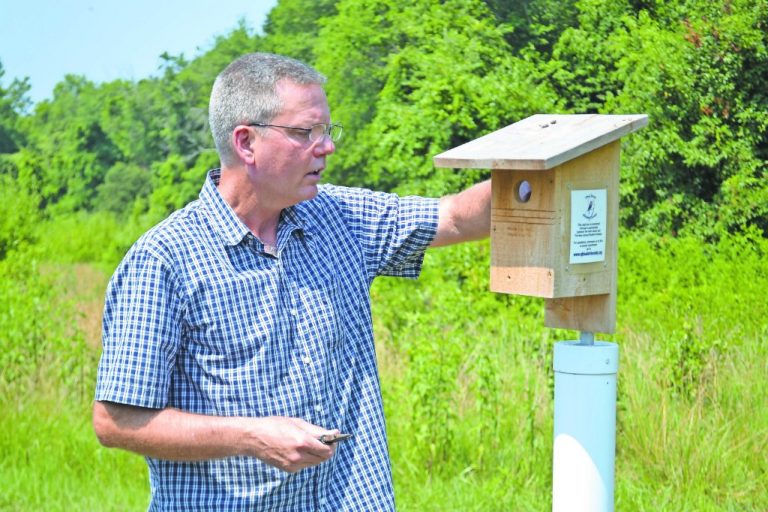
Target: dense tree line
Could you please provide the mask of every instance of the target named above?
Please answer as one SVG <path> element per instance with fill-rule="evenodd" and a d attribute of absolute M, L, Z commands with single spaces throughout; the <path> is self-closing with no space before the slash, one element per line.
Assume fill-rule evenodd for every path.
<path fill-rule="evenodd" d="M 651 125 L 626 141 L 622 173 L 622 219 L 625 226 L 668 234 L 691 232 L 711 239 L 733 231 L 755 230 L 768 234 L 768 186 L 765 179 L 768 156 L 768 0 L 413 0 L 280 0 L 259 32 L 242 23 L 194 58 L 164 54 L 156 77 L 96 84 L 80 76 L 68 76 L 56 86 L 52 99 L 31 106 L 27 98 L 28 80 L 4 81 L 0 66 L 0 228 L 0 256 L 32 235 L 26 227 L 38 220 L 81 212 L 106 212 L 119 218 L 156 220 L 196 196 L 206 170 L 218 164 L 207 126 L 207 99 L 214 76 L 234 57 L 249 51 L 273 51 L 307 60 L 328 76 L 327 90 L 334 118 L 345 125 L 345 135 L 328 166 L 329 181 L 409 193 L 439 194 L 452 191 L 484 176 L 483 171 L 455 172 L 432 168 L 432 155 L 535 113 L 648 113 Z"/>

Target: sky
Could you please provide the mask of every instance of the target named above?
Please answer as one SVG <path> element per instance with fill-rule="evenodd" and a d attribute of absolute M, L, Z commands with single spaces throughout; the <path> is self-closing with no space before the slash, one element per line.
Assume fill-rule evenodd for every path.
<path fill-rule="evenodd" d="M 54 87 L 67 74 L 83 75 L 94 82 L 106 82 L 118 79 L 137 80 L 155 75 L 161 63 L 160 55 L 165 52 L 174 56 L 182 54 L 189 60 L 212 46 L 216 36 L 229 34 L 242 17 L 251 29 L 261 34 L 266 16 L 278 0 L 0 0 L 0 58 L 5 74 L 0 80 L 0 86 L 7 87 L 14 78 L 29 77 L 31 86 L 28 96 L 34 102 L 51 98 Z"/>

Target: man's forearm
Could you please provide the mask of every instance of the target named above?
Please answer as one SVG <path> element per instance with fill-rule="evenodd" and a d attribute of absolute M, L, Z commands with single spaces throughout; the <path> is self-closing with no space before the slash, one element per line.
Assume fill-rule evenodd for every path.
<path fill-rule="evenodd" d="M 488 180 L 475 185 L 455 195 L 441 197 L 438 230 L 436 237 L 430 246 L 436 247 L 485 238 L 489 236 L 490 230 L 491 190 L 491 182 Z"/>
<path fill-rule="evenodd" d="M 170 408 L 162 409 L 146 409 L 99 401 L 94 403 L 94 428 L 101 443 L 106 446 L 120 448 L 151 457 L 169 460 L 180 460 L 191 461 L 225 457 L 244 454 L 246 429 L 240 418 L 214 417 L 189 413 Z"/>
<path fill-rule="evenodd" d="M 239 455 L 256 457 L 273 466 L 292 472 L 321 463 L 333 455 L 333 448 L 318 441 L 320 435 L 339 432 L 330 431 L 295 418 L 274 417 L 262 418 L 205 416 L 169 408 L 157 410 L 96 401 L 94 405 L 93 424 L 98 438 L 103 445 L 127 450 L 155 458 L 167 460 L 194 461 L 222 458 Z"/>

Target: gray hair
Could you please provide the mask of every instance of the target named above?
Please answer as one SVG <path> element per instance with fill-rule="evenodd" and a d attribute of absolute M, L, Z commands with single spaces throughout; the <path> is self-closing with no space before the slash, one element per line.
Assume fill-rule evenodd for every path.
<path fill-rule="evenodd" d="M 284 79 L 300 85 L 318 84 L 322 85 L 326 80 L 324 76 L 311 67 L 293 58 L 266 53 L 251 53 L 240 57 L 228 65 L 217 77 L 213 85 L 209 105 L 209 122 L 216 147 L 223 165 L 233 164 L 235 154 L 231 139 L 232 130 L 238 125 L 253 122 L 268 123 L 278 115 L 283 107 L 281 99 L 276 89 L 277 83 Z"/>

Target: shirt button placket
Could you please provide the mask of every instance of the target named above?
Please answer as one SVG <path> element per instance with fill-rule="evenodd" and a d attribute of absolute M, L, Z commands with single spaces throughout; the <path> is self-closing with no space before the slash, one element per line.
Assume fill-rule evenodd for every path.
<path fill-rule="evenodd" d="M 326 498 L 326 487 L 325 487 L 328 476 L 328 472 L 324 469 L 325 470 L 319 471 L 315 474 L 317 475 L 315 484 L 316 486 L 316 491 L 318 510 L 322 511 L 326 510 L 327 499 Z"/>

